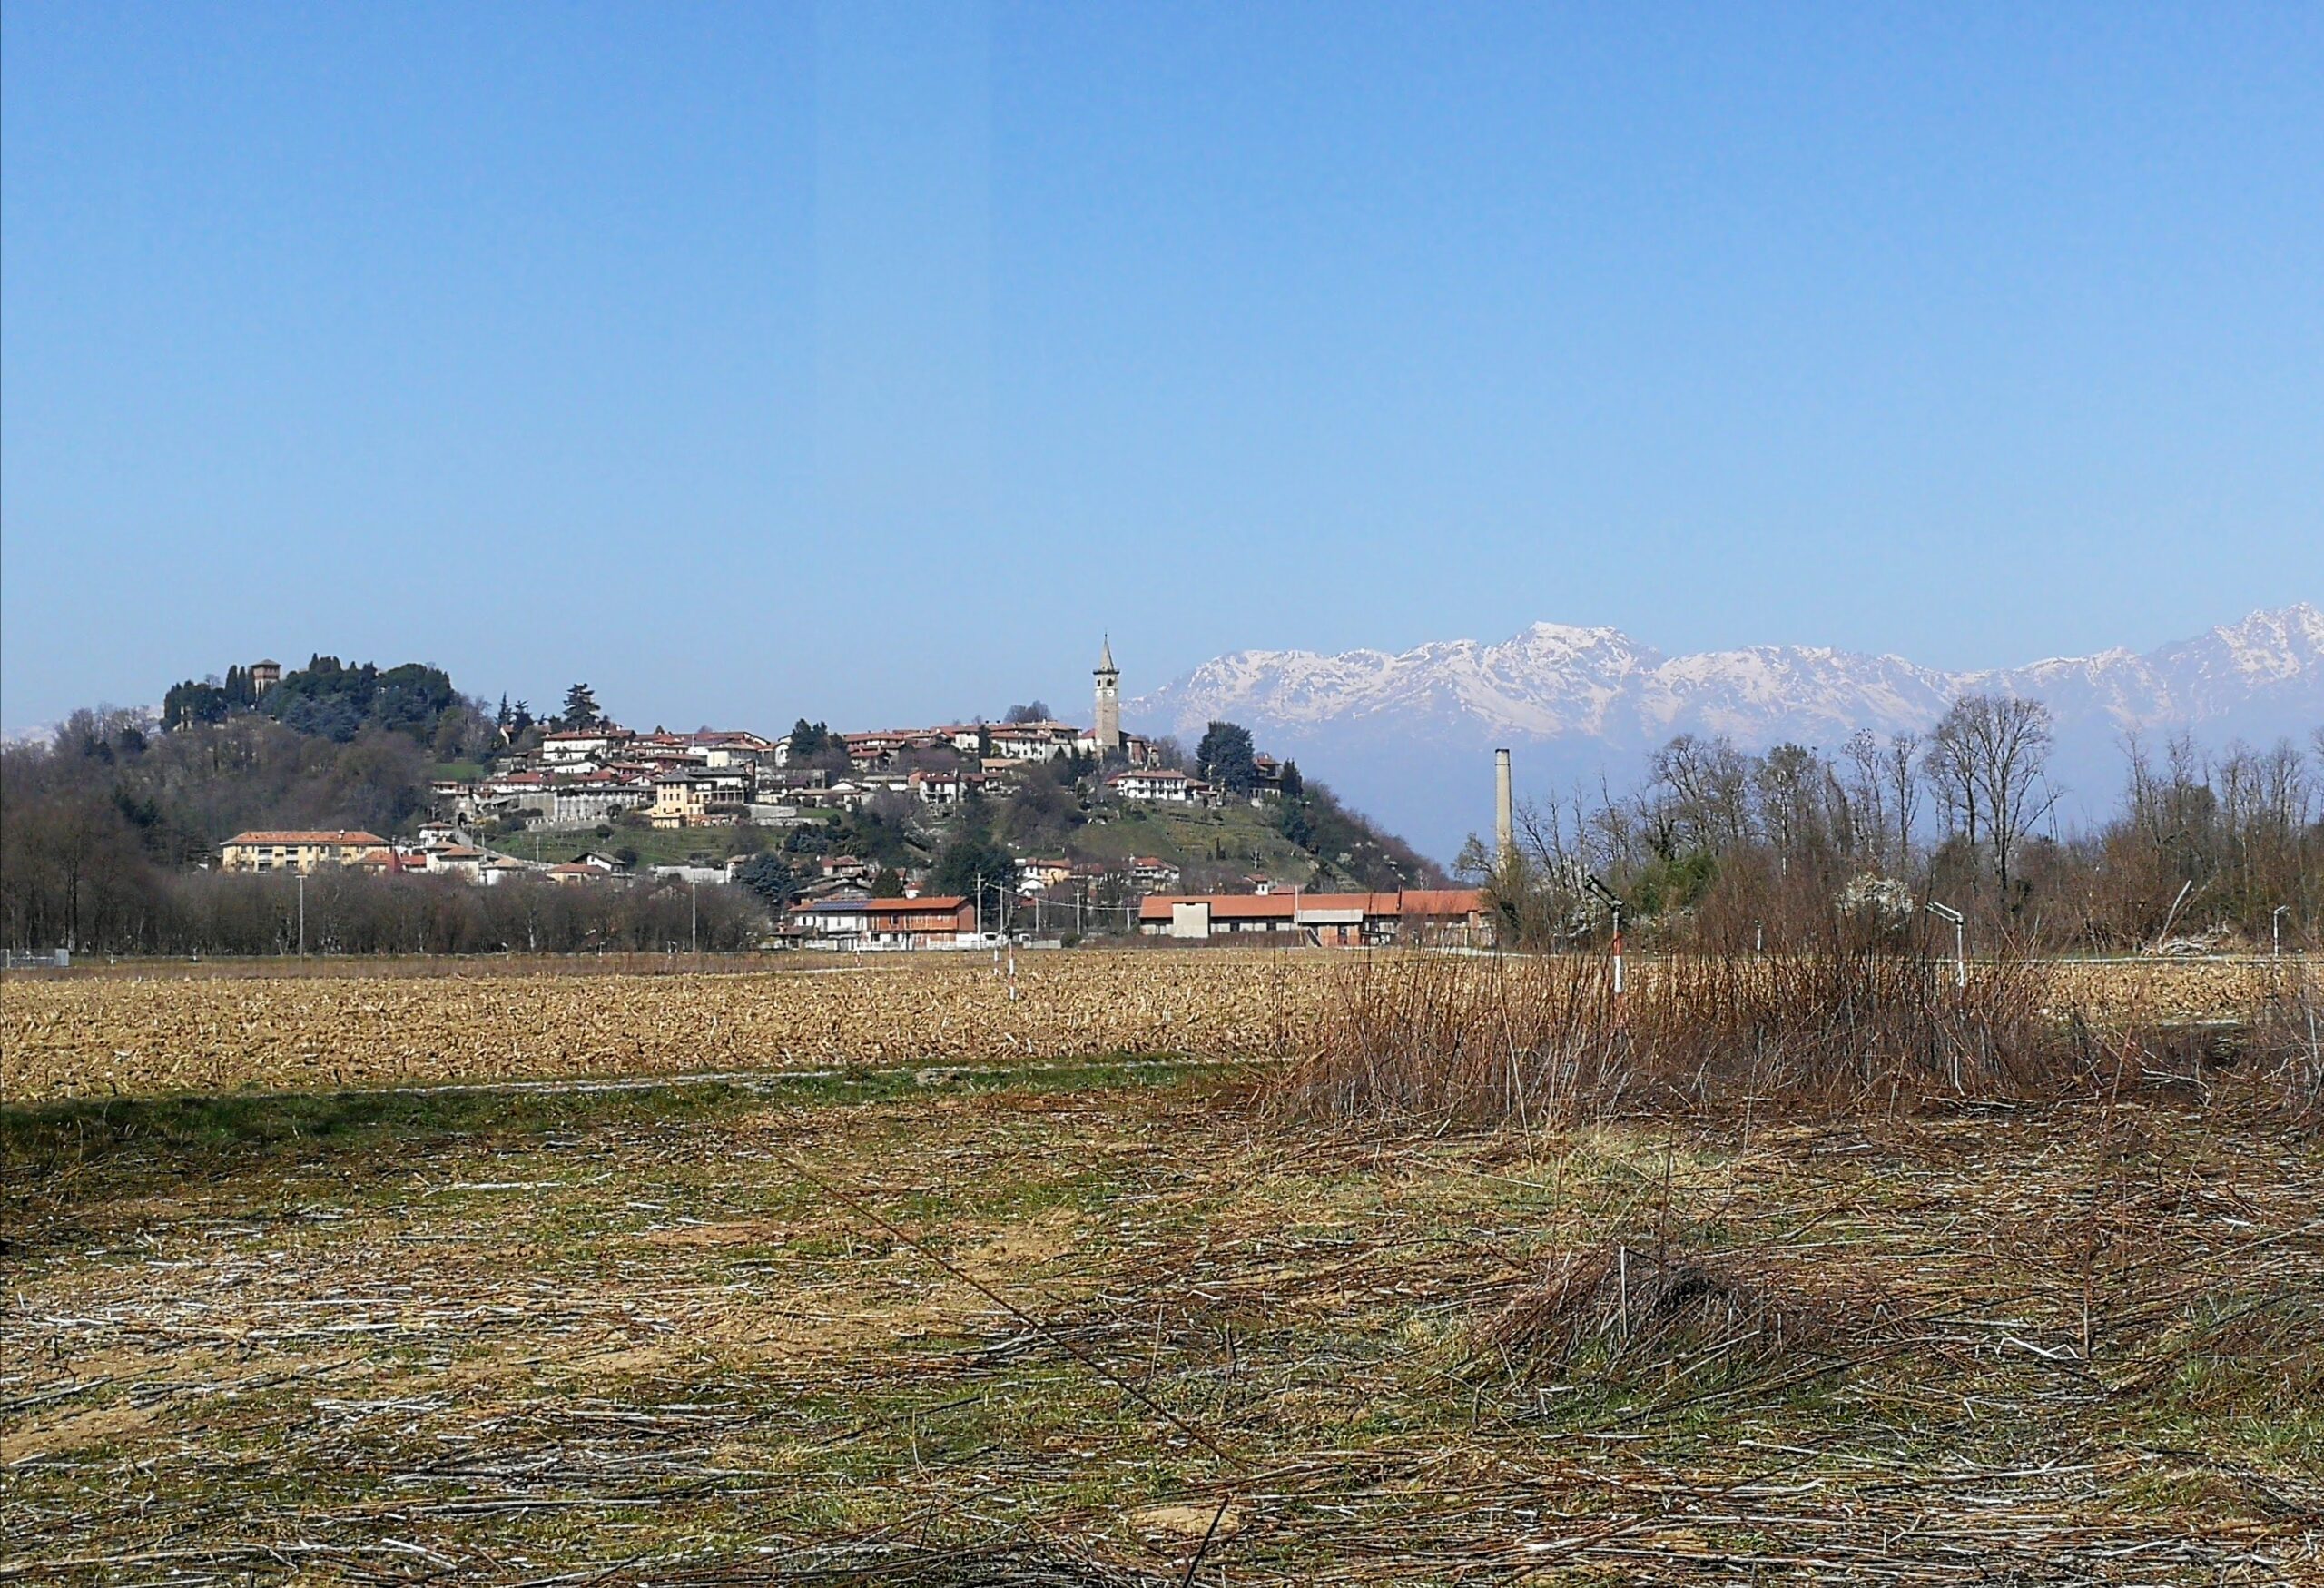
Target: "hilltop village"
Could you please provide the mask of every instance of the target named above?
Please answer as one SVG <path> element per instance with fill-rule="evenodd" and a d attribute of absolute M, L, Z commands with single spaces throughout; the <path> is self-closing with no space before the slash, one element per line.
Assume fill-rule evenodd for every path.
<path fill-rule="evenodd" d="M 768 946 L 909 949 L 1124 934 L 1184 942 L 1294 940 L 1341 945 L 1482 938 L 1482 896 L 1445 886 L 1434 868 L 1307 784 L 1295 763 L 1262 752 L 1236 724 L 1213 723 L 1195 750 L 1122 728 L 1119 680 L 1109 641 L 1099 649 L 1088 725 L 1061 720 L 1038 701 L 995 720 L 846 732 L 801 718 L 786 735 L 741 729 L 639 730 L 610 721 L 586 684 L 573 686 L 559 715 L 543 723 L 502 705 L 486 755 L 428 778 L 425 810 L 407 834 L 353 828 L 249 828 L 219 843 L 214 864 L 224 873 L 446 877 L 467 884 L 621 888 L 641 883 L 749 888 L 769 908 Z M 278 663 L 231 671 L 222 695 L 254 708 L 284 683 Z M 217 716 L 204 685 L 172 692 L 173 715 Z"/>

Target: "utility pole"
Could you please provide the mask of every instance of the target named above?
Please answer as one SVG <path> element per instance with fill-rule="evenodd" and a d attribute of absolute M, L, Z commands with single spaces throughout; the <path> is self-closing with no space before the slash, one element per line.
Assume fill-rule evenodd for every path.
<path fill-rule="evenodd" d="M 298 956 L 303 960 L 306 950 L 306 938 L 304 920 L 304 890 L 305 872 L 303 867 L 297 873 L 298 914 Z"/>
<path fill-rule="evenodd" d="M 690 879 L 690 952 L 698 960 L 699 954 L 698 900 L 699 879 Z"/>
<path fill-rule="evenodd" d="M 1620 897 L 1594 874 L 1584 876 L 1586 889 L 1610 910 L 1612 923 L 1611 950 L 1611 991 L 1618 1000 L 1625 992 L 1624 947 L 1621 924 L 1623 904 Z"/>
<path fill-rule="evenodd" d="M 1926 903 L 1926 911 L 1954 924 L 1956 940 L 1955 960 L 1956 978 L 1956 990 L 1965 991 L 1966 981 L 1965 965 L 1965 917 L 1960 911 L 1945 903 L 1931 901 Z"/>

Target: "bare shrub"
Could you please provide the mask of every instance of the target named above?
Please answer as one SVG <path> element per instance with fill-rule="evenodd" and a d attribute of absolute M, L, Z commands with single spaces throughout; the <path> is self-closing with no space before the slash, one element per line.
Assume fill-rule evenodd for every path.
<path fill-rule="evenodd" d="M 2312 965 L 2273 967 L 2218 986 L 2197 1014 L 2148 988 L 2124 993 L 2067 966 L 2007 957 L 1969 965 L 1962 986 L 1951 963 L 1866 944 L 1780 956 L 1686 955 L 1634 965 L 1629 994 L 1615 997 L 1606 960 L 1585 956 L 1378 961 L 1317 1015 L 1302 1052 L 1261 1091 L 1262 1113 L 1279 1119 L 1405 1119 L 1438 1124 L 1538 1128 L 1623 1116 L 1727 1117 L 1763 1108 L 1792 1113 L 1907 1112 L 1943 1103 L 2052 1098 L 2163 1088 L 2244 1101 L 2298 1123 L 2324 1124 L 2324 979 Z"/>
<path fill-rule="evenodd" d="M 2232 1016 L 2171 1031 L 2182 1046 L 2177 1072 L 2195 1079 L 2207 1093 L 2237 1096 L 2306 1126 L 2324 1125 L 2324 972 L 2306 964 L 2278 968 Z"/>
<path fill-rule="evenodd" d="M 1498 1313 L 1473 1331 L 1475 1355 L 1521 1376 L 1561 1373 L 1587 1366 L 1610 1379 L 1649 1370 L 1698 1369 L 1716 1360 L 1728 1374 L 1758 1369 L 1797 1352 L 1836 1349 L 1848 1331 L 1846 1322 L 1779 1265 L 1735 1254 L 1682 1256 L 1675 1252 L 1608 1244 L 1557 1256 Z"/>

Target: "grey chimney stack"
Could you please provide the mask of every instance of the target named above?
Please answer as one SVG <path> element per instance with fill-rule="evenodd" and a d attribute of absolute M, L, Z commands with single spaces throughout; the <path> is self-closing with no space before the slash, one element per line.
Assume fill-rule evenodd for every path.
<path fill-rule="evenodd" d="M 1511 751 L 1506 747 L 1495 750 L 1495 805 L 1496 863 L 1505 866 L 1513 855 L 1514 848 L 1513 799 Z"/>

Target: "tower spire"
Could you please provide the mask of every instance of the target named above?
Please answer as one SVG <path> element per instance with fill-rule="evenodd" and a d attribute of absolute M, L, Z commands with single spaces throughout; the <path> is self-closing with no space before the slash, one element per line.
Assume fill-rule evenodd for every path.
<path fill-rule="evenodd" d="M 1095 722 L 1092 737 L 1099 755 L 1111 755 L 1121 747 L 1118 694 L 1119 674 L 1111 655 L 1109 636 L 1102 641 L 1099 663 L 1095 671 Z"/>

